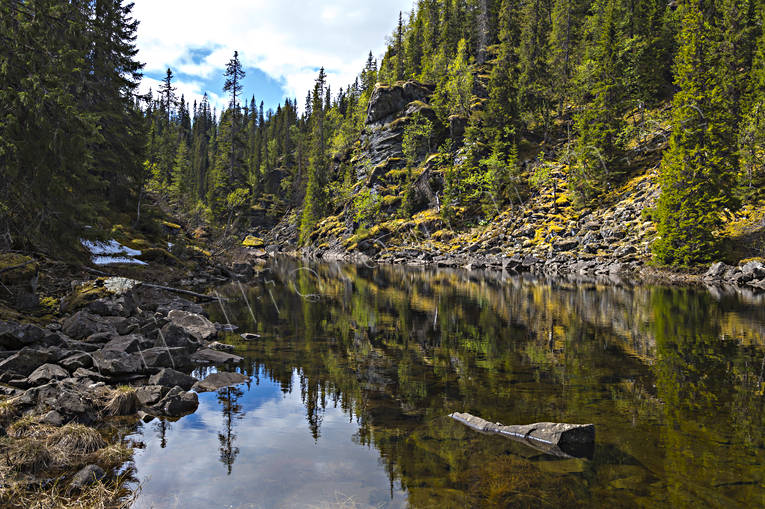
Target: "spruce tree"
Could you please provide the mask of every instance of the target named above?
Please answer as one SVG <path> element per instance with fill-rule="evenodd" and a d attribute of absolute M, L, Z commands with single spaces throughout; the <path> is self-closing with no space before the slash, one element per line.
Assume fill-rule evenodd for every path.
<path fill-rule="evenodd" d="M 533 128 L 541 127 L 546 138 L 550 125 L 550 116 L 553 103 L 551 77 L 548 66 L 550 17 L 547 3 L 542 0 L 523 0 L 521 11 L 521 25 L 519 49 L 519 61 L 518 94 L 522 109 L 527 113 L 526 117 L 527 125 Z"/>
<path fill-rule="evenodd" d="M 763 188 L 765 184 L 765 30 L 762 30 L 757 43 L 752 67 L 748 77 L 749 87 L 742 100 L 742 105 L 741 109 L 744 113 L 739 134 L 739 140 L 741 167 L 742 172 L 741 181 L 744 197 L 761 197 Z M 761 26 L 765 26 L 765 5 L 761 5 L 759 14 Z"/>
<path fill-rule="evenodd" d="M 720 210 L 731 203 L 731 191 L 737 168 L 735 154 L 735 124 L 731 111 L 729 98 L 725 96 L 724 73 L 716 63 L 718 46 L 714 36 L 719 33 L 710 18 L 704 15 L 701 0 L 685 0 L 682 4 L 682 27 L 678 38 L 679 48 L 675 63 L 677 92 L 673 101 L 673 127 L 669 149 L 665 152 L 661 168 L 661 194 L 656 210 L 658 238 L 653 247 L 655 257 L 658 263 L 684 265 L 708 262 L 718 253 L 714 232 L 720 226 Z"/>
<path fill-rule="evenodd" d="M 626 164 L 621 158 L 622 148 L 619 136 L 623 126 L 624 88 L 621 78 L 622 74 L 622 64 L 620 60 L 619 43 L 621 35 L 617 27 L 617 0 L 600 0 L 597 5 L 597 12 L 594 18 L 595 45 L 585 64 L 580 79 L 587 89 L 583 93 L 586 104 L 576 119 L 576 128 L 578 135 L 575 163 L 571 169 L 570 176 L 576 196 L 582 202 L 588 202 L 607 190 L 609 186 L 623 175 Z"/>
<path fill-rule="evenodd" d="M 326 75 L 322 67 L 315 83 L 312 99 L 311 132 L 311 144 L 309 160 L 307 184 L 300 227 L 300 244 L 305 244 L 318 221 L 322 216 L 326 205 L 325 201 L 326 193 L 325 187 L 326 183 L 326 155 L 324 121 L 325 117 L 324 102 L 326 83 Z"/>
<path fill-rule="evenodd" d="M 229 178 L 232 179 L 242 170 L 236 167 L 238 153 L 237 152 L 240 148 L 237 142 L 237 137 L 240 131 L 239 127 L 240 117 L 239 106 L 237 100 L 237 96 L 242 90 L 241 80 L 246 76 L 238 57 L 238 51 L 235 51 L 233 57 L 228 63 L 224 75 L 226 79 L 224 83 L 223 91 L 230 93 L 230 101 L 229 106 L 231 113 L 229 137 L 230 155 L 228 170 Z"/>

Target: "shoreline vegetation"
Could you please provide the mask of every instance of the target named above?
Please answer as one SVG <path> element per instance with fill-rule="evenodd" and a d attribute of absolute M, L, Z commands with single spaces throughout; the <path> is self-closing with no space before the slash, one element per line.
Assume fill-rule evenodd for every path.
<path fill-rule="evenodd" d="M 616 284 L 705 284 L 720 292 L 765 292 L 765 31 L 765 7 L 756 1 L 572 0 L 422 0 L 400 18 L 381 57 L 371 54 L 355 82 L 333 91 L 323 67 L 301 107 L 295 98 L 268 110 L 241 86 L 245 73 L 236 51 L 226 69 L 224 90 L 232 100 L 222 112 L 177 96 L 171 68 L 156 94 L 138 95 L 141 67 L 131 3 L 112 2 L 29 1 L 0 1 L 0 455 L 0 506 L 127 507 L 132 499 L 131 446 L 120 437 L 119 416 L 176 418 L 196 409 L 195 382 L 179 368 L 237 362 L 229 347 L 214 340 L 230 324 L 211 324 L 192 293 L 180 297 L 159 286 L 201 294 L 229 280 L 251 280 L 263 259 L 282 255 L 356 262 L 493 270 Z M 96 264 L 86 246 L 113 246 L 121 264 Z M 142 288 L 109 288 L 115 277 L 150 283 Z"/>

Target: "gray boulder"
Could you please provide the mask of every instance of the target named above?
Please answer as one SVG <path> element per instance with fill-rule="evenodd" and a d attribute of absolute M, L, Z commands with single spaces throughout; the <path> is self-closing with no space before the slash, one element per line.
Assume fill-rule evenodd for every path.
<path fill-rule="evenodd" d="M 217 335 L 217 331 L 214 325 L 208 319 L 201 315 L 181 310 L 173 310 L 168 313 L 167 317 L 171 323 L 183 329 L 187 333 L 199 341 L 209 341 Z"/>
<path fill-rule="evenodd" d="M 179 387 L 174 387 L 169 391 L 157 405 L 155 405 L 154 410 L 157 410 L 163 415 L 171 417 L 179 417 L 196 411 L 198 404 L 198 397 L 196 393 L 192 392 L 187 392 Z"/>
<path fill-rule="evenodd" d="M 150 348 L 153 346 L 153 342 L 140 335 L 134 334 L 133 335 L 121 336 L 114 336 L 103 348 L 103 350 L 111 350 L 120 351 L 128 353 L 135 353 L 141 350 Z"/>
<path fill-rule="evenodd" d="M 26 347 L 0 362 L 0 373 L 5 376 L 16 375 L 23 377 L 27 377 L 38 367 L 53 359 L 51 354 L 43 350 Z"/>
<path fill-rule="evenodd" d="M 226 372 L 217 372 L 208 376 L 203 380 L 195 383 L 192 389 L 197 392 L 213 392 L 225 387 L 237 385 L 247 382 L 249 377 L 240 373 Z"/>
<path fill-rule="evenodd" d="M 169 368 L 165 368 L 158 373 L 150 377 L 149 384 L 170 387 L 178 386 L 185 390 L 189 390 L 198 381 L 193 377 Z"/>
<path fill-rule="evenodd" d="M 761 262 L 757 261 L 751 261 L 741 266 L 742 273 L 748 276 L 752 276 L 749 280 L 755 279 L 759 279 L 765 276 L 765 266 Z"/>
<path fill-rule="evenodd" d="M 28 376 L 27 381 L 32 385 L 41 385 L 49 382 L 52 380 L 61 380 L 69 377 L 69 373 L 63 368 L 55 364 L 49 364 L 45 363 Z"/>
<path fill-rule="evenodd" d="M 188 352 L 185 348 L 172 347 L 168 348 L 164 347 L 154 347 L 141 352 L 143 359 L 149 368 L 183 368 L 192 366 L 193 364 Z"/>
<path fill-rule="evenodd" d="M 704 275 L 704 279 L 709 280 L 722 278 L 724 274 L 725 274 L 729 267 L 725 263 L 721 262 L 717 262 L 710 266 L 710 267 Z"/>
<path fill-rule="evenodd" d="M 90 463 L 75 474 L 70 483 L 70 489 L 75 490 L 81 490 L 98 482 L 105 477 L 105 472 L 98 466 Z"/>
<path fill-rule="evenodd" d="M 0 321 L 0 349 L 17 350 L 24 347 L 42 343 L 44 338 L 51 333 L 31 324 L 21 324 L 14 322 L 8 322 Z"/>
<path fill-rule="evenodd" d="M 136 395 L 141 405 L 147 407 L 155 405 L 169 392 L 168 388 L 161 385 L 145 385 L 147 386 L 142 386 L 136 389 Z"/>
<path fill-rule="evenodd" d="M 90 368 L 93 364 L 93 360 L 91 356 L 87 353 L 79 352 L 72 355 L 61 360 L 59 363 L 62 367 L 70 371 L 73 371 L 79 368 Z"/>
<path fill-rule="evenodd" d="M 243 360 L 243 358 L 236 355 L 209 349 L 201 349 L 190 356 L 193 362 L 208 364 L 222 364 L 239 362 Z"/>
<path fill-rule="evenodd" d="M 128 375 L 140 373 L 144 370 L 144 364 L 140 355 L 110 350 L 101 350 L 93 354 L 94 364 L 102 374 L 117 375 Z"/>
<path fill-rule="evenodd" d="M 191 335 L 183 328 L 172 323 L 168 323 L 161 329 L 160 333 L 154 341 L 155 348 L 164 346 L 171 347 L 176 347 L 192 349 L 200 346 L 200 341 Z"/>
<path fill-rule="evenodd" d="M 67 318 L 63 323 L 63 332 L 74 339 L 84 339 L 97 333 L 110 332 L 115 332 L 114 328 L 111 324 L 104 321 L 98 316 L 89 313 L 86 311 L 82 310 Z"/>

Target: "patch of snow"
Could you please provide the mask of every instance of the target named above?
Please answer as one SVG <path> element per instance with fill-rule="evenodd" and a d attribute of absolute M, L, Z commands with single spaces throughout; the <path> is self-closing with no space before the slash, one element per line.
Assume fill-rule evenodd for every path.
<path fill-rule="evenodd" d="M 109 256 L 92 256 L 92 262 L 96 265 L 123 264 L 149 265 L 148 263 L 134 258 L 125 257 Z"/>
<path fill-rule="evenodd" d="M 141 255 L 141 251 L 129 248 L 113 239 L 107 242 L 99 241 L 81 240 L 81 244 L 91 252 L 93 263 L 97 265 L 120 264 L 130 264 L 147 265 L 147 263 L 134 258 Z"/>

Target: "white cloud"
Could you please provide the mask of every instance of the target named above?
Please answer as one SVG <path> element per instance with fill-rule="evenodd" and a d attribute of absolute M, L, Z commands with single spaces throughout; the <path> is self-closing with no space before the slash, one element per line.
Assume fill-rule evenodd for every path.
<path fill-rule="evenodd" d="M 384 49 L 385 38 L 395 28 L 399 11 L 409 12 L 414 0 L 328 0 L 322 3 L 311 0 L 220 0 L 213 3 L 201 0 L 135 0 L 134 16 L 141 21 L 138 32 L 139 59 L 146 63 L 145 72 L 156 73 L 170 67 L 188 75 L 205 78 L 222 71 L 234 50 L 238 50 L 245 67 L 258 67 L 275 79 L 283 81 L 288 96 L 298 98 L 299 105 L 313 84 L 319 67 L 325 66 L 332 88 L 336 91 L 351 82 L 364 65 L 369 49 L 379 56 Z M 209 49 L 213 51 L 199 63 L 192 60 L 191 50 Z"/>

